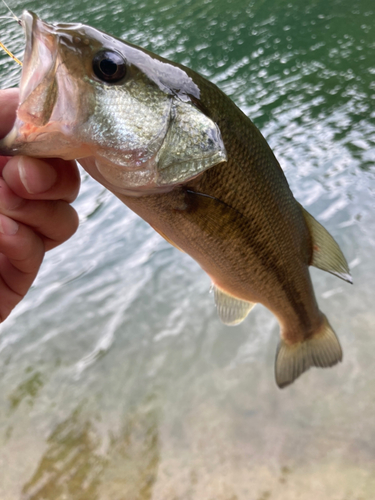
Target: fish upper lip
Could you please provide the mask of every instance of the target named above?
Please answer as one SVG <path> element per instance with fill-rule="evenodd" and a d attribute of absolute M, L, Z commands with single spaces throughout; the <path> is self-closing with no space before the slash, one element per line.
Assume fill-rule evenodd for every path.
<path fill-rule="evenodd" d="M 30 70 L 30 66 L 32 59 L 33 50 L 35 46 L 34 39 L 34 23 L 35 25 L 39 17 L 34 13 L 25 9 L 22 15 L 22 26 L 24 30 L 25 34 L 25 47 L 21 77 L 20 86 L 20 104 L 24 100 L 25 88 L 30 80 L 31 79 Z"/>
<path fill-rule="evenodd" d="M 34 21 L 38 18 L 36 14 L 30 11 L 26 10 L 25 10 L 22 15 L 22 25 L 25 31 L 26 40 L 25 55 L 26 58 L 28 52 L 31 52 L 33 43 L 33 29 Z"/>
<path fill-rule="evenodd" d="M 26 40 L 23 65 L 20 84 L 20 93 L 19 104 L 17 115 L 20 120 L 25 123 L 29 122 L 39 126 L 48 119 L 43 106 L 43 99 L 45 100 L 49 90 L 54 82 L 56 70 L 56 37 L 53 32 L 53 28 L 39 19 L 37 15 L 30 11 L 24 11 L 22 15 L 22 24 L 25 32 Z M 37 110 L 35 115 L 33 109 Z"/>

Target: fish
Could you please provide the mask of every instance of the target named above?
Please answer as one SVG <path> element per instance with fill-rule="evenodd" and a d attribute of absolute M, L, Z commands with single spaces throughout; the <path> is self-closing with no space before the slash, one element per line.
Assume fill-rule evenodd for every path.
<path fill-rule="evenodd" d="M 24 11 L 20 21 L 25 32 L 26 40 L 16 120 L 12 129 L 0 142 L 0 154 L 5 155 L 26 155 L 34 157 L 57 157 L 77 160 L 90 175 L 109 190 L 175 247 L 191 256 L 211 278 L 219 318 L 226 326 L 242 323 L 257 302 L 263 305 L 276 316 L 280 326 L 280 339 L 275 358 L 275 380 L 280 388 L 286 387 L 311 367 L 331 367 L 342 360 L 342 350 L 338 339 L 328 320 L 318 307 L 308 267 L 313 265 L 352 284 L 347 262 L 337 243 L 324 227 L 297 202 L 292 193 L 282 169 L 267 142 L 253 123 L 218 87 L 194 71 L 92 27 L 79 23 L 46 23 L 31 11 Z"/>

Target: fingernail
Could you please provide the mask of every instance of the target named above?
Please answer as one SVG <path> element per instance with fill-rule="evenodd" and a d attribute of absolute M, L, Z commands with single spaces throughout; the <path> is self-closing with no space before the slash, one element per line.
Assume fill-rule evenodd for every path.
<path fill-rule="evenodd" d="M 35 194 L 43 193 L 52 187 L 56 181 L 57 177 L 57 174 L 55 169 L 47 163 L 39 160 L 32 160 L 21 156 L 18 162 L 18 168 L 21 181 L 28 193 Z"/>
<path fill-rule="evenodd" d="M 0 214 L 0 232 L 4 234 L 9 236 L 14 235 L 17 233 L 19 226 L 14 220 L 4 215 Z"/>

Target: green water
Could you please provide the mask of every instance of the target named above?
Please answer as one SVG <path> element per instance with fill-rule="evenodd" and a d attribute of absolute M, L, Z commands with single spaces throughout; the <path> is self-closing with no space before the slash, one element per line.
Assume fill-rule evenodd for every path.
<path fill-rule="evenodd" d="M 75 204 L 82 221 L 78 232 L 67 244 L 49 253 L 31 291 L 0 329 L 0 500 L 373 500 L 375 488 L 375 217 L 374 213 L 375 167 L 375 5 L 373 0 L 325 0 L 183 1 L 85 1 L 9 3 L 18 15 L 25 8 L 34 10 L 47 21 L 80 21 L 93 25 L 195 69 L 214 81 L 249 115 L 264 134 L 279 159 L 297 199 L 323 223 L 340 244 L 350 264 L 355 284 L 351 286 L 324 272 L 312 270 L 317 299 L 339 335 L 344 351 L 344 362 L 331 370 L 311 370 L 289 388 L 281 391 L 275 387 L 273 372 L 274 353 L 279 339 L 276 318 L 259 305 L 245 322 L 236 328 L 224 327 L 217 318 L 208 278 L 190 258 L 171 247 L 148 226 L 84 173 L 81 193 Z M 21 58 L 24 37 L 17 24 L 3 20 L 0 39 Z M 6 55 L 0 57 L 0 87 L 17 85 L 20 70 Z"/>

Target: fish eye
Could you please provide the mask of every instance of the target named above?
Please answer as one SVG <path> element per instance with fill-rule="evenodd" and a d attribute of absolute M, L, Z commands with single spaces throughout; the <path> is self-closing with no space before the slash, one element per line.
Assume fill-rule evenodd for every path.
<path fill-rule="evenodd" d="M 92 64 L 95 75 L 101 80 L 108 83 L 117 83 L 125 77 L 126 73 L 126 63 L 123 57 L 117 52 L 110 50 L 101 50 L 94 56 Z"/>

